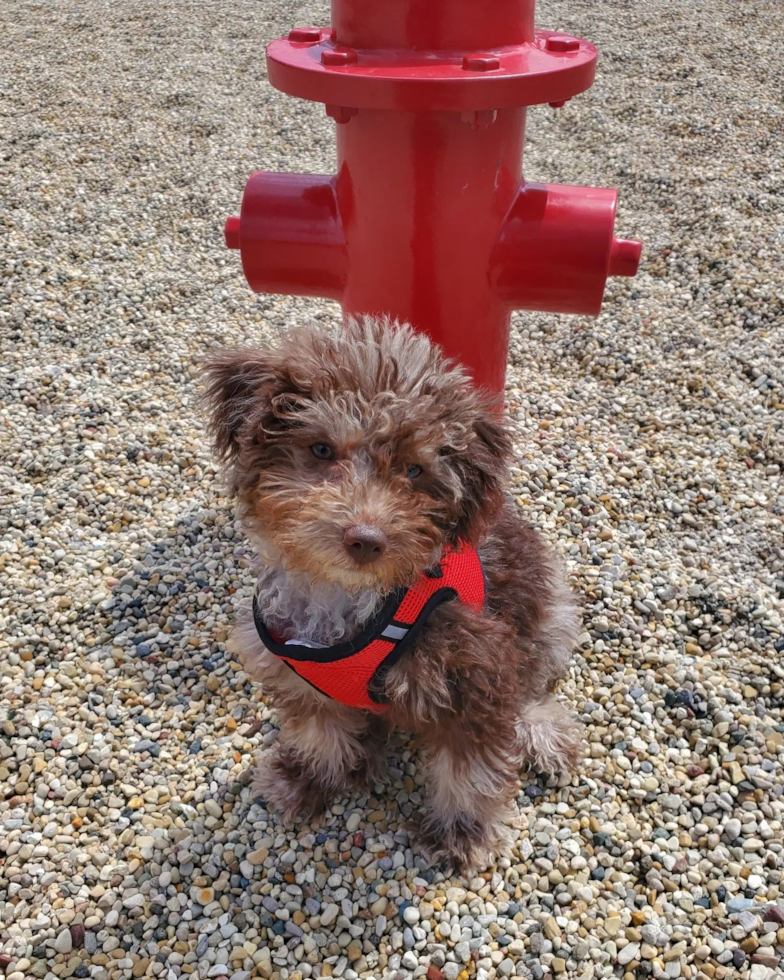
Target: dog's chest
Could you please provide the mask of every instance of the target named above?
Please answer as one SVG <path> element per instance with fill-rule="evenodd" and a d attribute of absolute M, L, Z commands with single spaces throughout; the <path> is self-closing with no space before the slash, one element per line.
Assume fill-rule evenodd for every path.
<path fill-rule="evenodd" d="M 370 589 L 350 594 L 336 585 L 316 584 L 302 576 L 293 575 L 278 567 L 268 567 L 263 570 L 258 581 L 256 595 L 260 612 L 269 630 L 285 641 L 296 641 L 326 646 L 353 639 L 378 609 L 383 597 Z"/>

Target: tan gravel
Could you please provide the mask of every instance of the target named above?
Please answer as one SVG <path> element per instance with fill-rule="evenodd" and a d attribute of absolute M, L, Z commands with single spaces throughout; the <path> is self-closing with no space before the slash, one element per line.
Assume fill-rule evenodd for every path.
<path fill-rule="evenodd" d="M 599 320 L 519 314 L 514 321 L 507 395 L 520 450 L 513 491 L 526 514 L 563 551 L 584 606 L 585 630 L 563 693 L 586 723 L 587 762 L 567 786 L 525 778 L 514 854 L 480 877 L 463 881 L 424 864 L 401 827 L 424 792 L 410 745 L 393 747 L 389 782 L 334 806 L 323 827 L 282 827 L 244 785 L 251 759 L 275 738 L 274 720 L 227 645 L 229 629 L 254 586 L 251 559 L 214 472 L 197 407 L 202 355 L 213 344 L 252 342 L 307 314 L 334 320 L 330 304 L 251 295 L 221 233 L 252 169 L 329 171 L 334 135 L 321 107 L 280 97 L 266 84 L 262 44 L 297 24 L 327 21 L 326 5 L 228 0 L 51 3 L 17 0 L 0 7 L 3 224 L 0 391 L 0 961 L 7 978 L 256 977 L 418 978 L 597 977 L 771 980 L 780 975 L 784 946 L 784 739 L 782 654 L 784 402 L 781 47 L 784 16 L 777 0 L 540 2 L 537 24 L 583 35 L 601 47 L 594 89 L 558 111 L 531 111 L 526 172 L 537 179 L 619 186 L 619 233 L 645 239 L 643 267 L 635 281 L 613 281 Z"/>

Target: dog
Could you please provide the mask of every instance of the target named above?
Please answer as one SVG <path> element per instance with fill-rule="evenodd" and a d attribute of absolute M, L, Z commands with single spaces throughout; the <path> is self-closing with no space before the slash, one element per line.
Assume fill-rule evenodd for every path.
<path fill-rule="evenodd" d="M 576 607 L 557 560 L 535 531 L 522 522 L 505 492 L 513 442 L 489 395 L 473 386 L 467 374 L 421 333 L 384 317 L 352 319 L 336 333 L 307 325 L 292 329 L 278 345 L 262 348 L 216 351 L 208 360 L 206 392 L 216 456 L 224 462 L 240 518 L 263 563 L 252 609 L 236 628 L 233 642 L 249 675 L 270 695 L 281 724 L 279 739 L 261 760 L 254 785 L 267 804 L 288 819 L 313 820 L 340 794 L 376 776 L 386 733 L 394 728 L 413 733 L 425 743 L 427 798 L 417 826 L 417 842 L 428 858 L 464 870 L 486 867 L 507 841 L 506 823 L 523 765 L 543 773 L 572 771 L 582 744 L 578 725 L 551 693 L 567 664 L 577 631 Z"/>

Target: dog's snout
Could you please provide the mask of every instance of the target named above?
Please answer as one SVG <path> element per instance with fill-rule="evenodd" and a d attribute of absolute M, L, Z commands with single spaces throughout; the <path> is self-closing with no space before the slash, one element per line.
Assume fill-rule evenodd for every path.
<path fill-rule="evenodd" d="M 349 555 L 359 564 L 363 565 L 379 559 L 385 552 L 388 542 L 387 537 L 383 530 L 375 526 L 360 524 L 350 526 L 345 532 L 343 539 L 345 547 Z"/>

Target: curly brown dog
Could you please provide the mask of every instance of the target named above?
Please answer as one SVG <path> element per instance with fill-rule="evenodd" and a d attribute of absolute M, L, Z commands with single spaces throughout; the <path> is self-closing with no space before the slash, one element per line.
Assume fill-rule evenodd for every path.
<path fill-rule="evenodd" d="M 208 395 L 217 454 L 226 461 L 241 517 L 263 563 L 252 611 L 234 637 L 248 671 L 271 696 L 281 721 L 281 737 L 260 764 L 256 785 L 267 803 L 288 818 L 312 819 L 346 788 L 369 780 L 383 755 L 383 736 L 392 727 L 415 733 L 425 741 L 428 797 L 418 829 L 419 843 L 432 860 L 445 860 L 463 869 L 485 865 L 504 843 L 504 816 L 516 795 L 521 765 L 546 773 L 572 769 L 579 754 L 579 730 L 550 692 L 568 661 L 576 629 L 575 606 L 554 555 L 506 502 L 507 467 L 511 457 L 511 438 L 487 399 L 439 349 L 407 326 L 367 317 L 334 334 L 309 326 L 292 330 L 276 348 L 222 350 L 210 360 Z"/>

